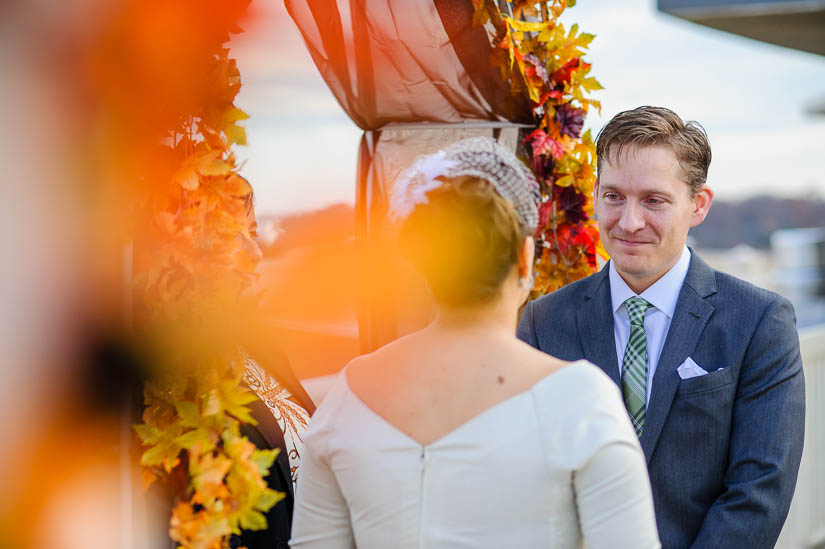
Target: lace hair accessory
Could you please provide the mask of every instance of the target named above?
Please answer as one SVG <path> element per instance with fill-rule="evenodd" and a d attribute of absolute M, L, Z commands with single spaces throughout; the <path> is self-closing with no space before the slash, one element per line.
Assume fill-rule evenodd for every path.
<path fill-rule="evenodd" d="M 443 184 L 439 177 L 451 178 L 462 176 L 478 177 L 491 183 L 499 194 L 512 203 L 520 223 L 530 231 L 534 231 L 538 223 L 538 212 L 537 205 L 540 199 L 539 186 L 532 173 L 513 153 L 490 137 L 474 137 L 459 141 L 436 153 L 418 158 L 411 167 L 403 172 L 395 182 L 390 199 L 390 216 L 396 220 L 404 219 L 420 204 L 427 202 L 427 193 Z"/>

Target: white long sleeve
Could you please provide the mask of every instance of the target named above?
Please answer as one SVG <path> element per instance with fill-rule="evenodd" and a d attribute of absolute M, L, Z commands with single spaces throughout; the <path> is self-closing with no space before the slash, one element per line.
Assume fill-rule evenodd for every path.
<path fill-rule="evenodd" d="M 574 486 L 578 511 L 583 537 L 588 549 L 605 549 L 619 547 L 632 547 L 636 549 L 654 549 L 660 547 L 653 509 L 653 502 L 644 458 L 638 447 L 624 442 L 615 442 L 601 448 L 583 467 L 574 473 Z"/>
<path fill-rule="evenodd" d="M 290 545 L 293 548 L 349 549 L 355 547 L 348 508 L 334 475 L 327 464 L 317 455 L 317 439 L 310 438 L 305 441 L 301 456 L 301 467 L 298 482 Z"/>

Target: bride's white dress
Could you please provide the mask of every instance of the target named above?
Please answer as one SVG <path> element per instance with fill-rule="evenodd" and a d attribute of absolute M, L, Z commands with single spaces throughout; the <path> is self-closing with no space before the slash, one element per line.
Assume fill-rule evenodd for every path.
<path fill-rule="evenodd" d="M 316 547 L 333 548 L 574 548 L 586 544 L 588 548 L 659 548 L 650 489 L 644 458 L 616 386 L 600 369 L 585 361 L 577 361 L 543 378 L 530 388 L 486 410 L 431 444 L 422 446 L 372 411 L 349 389 L 344 370 L 312 419 L 304 440 L 291 543 L 292 548 Z"/>

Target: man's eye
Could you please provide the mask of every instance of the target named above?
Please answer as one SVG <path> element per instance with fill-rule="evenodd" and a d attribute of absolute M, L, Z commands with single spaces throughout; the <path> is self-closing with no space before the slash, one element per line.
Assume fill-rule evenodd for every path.
<path fill-rule="evenodd" d="M 618 198 L 619 198 L 617 193 L 606 193 L 605 192 L 604 197 L 606 200 L 618 200 Z"/>

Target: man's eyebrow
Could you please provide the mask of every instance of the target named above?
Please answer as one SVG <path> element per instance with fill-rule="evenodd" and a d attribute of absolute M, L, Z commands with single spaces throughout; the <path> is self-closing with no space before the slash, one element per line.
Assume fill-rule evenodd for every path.
<path fill-rule="evenodd" d="M 674 194 L 666 190 L 655 188 L 650 188 L 648 189 L 643 189 L 642 193 L 644 196 L 655 195 L 659 195 L 671 199 L 674 197 Z"/>
<path fill-rule="evenodd" d="M 668 191 L 656 188 L 648 188 L 642 190 L 640 193 L 641 196 L 646 197 L 653 195 L 657 195 L 670 200 L 674 200 L 674 194 Z M 625 194 L 622 190 L 613 185 L 607 184 L 599 184 L 598 189 L 598 193 L 601 194 L 607 192 L 617 192 L 621 194 Z"/>
<path fill-rule="evenodd" d="M 615 185 L 607 184 L 601 184 L 601 182 L 598 186 L 598 191 L 601 192 L 599 193 L 608 191 L 613 192 L 621 192 Z"/>

